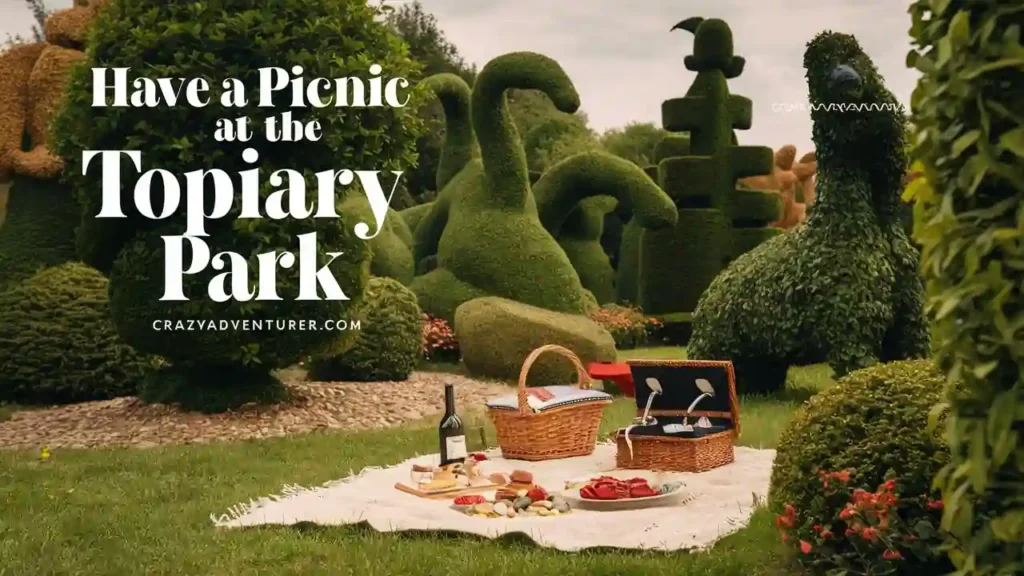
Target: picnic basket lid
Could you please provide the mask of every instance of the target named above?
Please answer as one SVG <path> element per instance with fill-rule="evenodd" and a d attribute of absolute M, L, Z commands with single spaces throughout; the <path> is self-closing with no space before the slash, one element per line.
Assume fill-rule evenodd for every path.
<path fill-rule="evenodd" d="M 655 416 L 685 416 L 688 406 L 702 394 L 694 382 L 699 378 L 707 380 L 715 391 L 715 396 L 702 399 L 691 414 L 696 417 L 723 418 L 732 421 L 734 437 L 740 434 L 740 421 L 734 369 L 731 361 L 637 359 L 626 361 L 630 367 L 634 383 L 637 415 L 641 416 L 652 391 L 645 382 L 648 377 L 657 378 L 664 391 L 654 398 L 650 413 Z"/>

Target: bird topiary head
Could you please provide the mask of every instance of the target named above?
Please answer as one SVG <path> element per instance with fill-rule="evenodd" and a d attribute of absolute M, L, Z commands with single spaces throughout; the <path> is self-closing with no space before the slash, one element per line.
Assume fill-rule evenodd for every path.
<path fill-rule="evenodd" d="M 840 169 L 845 172 L 855 172 L 870 179 L 874 191 L 882 196 L 875 198 L 876 206 L 884 211 L 898 199 L 900 182 L 905 168 L 904 124 L 905 120 L 902 107 L 885 85 L 883 79 L 854 36 L 830 31 L 816 35 L 807 46 L 804 58 L 817 158 L 823 169 Z"/>

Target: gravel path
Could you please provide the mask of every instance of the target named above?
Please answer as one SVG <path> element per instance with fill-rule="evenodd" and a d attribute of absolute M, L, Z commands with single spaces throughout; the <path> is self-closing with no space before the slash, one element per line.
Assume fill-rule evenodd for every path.
<path fill-rule="evenodd" d="M 109 446 L 153 447 L 158 445 L 199 443 L 273 437 L 304 433 L 318 429 L 359 430 L 393 427 L 439 413 L 443 410 L 443 389 L 446 382 L 455 384 L 457 403 L 462 414 L 481 408 L 486 400 L 512 390 L 502 383 L 478 381 L 452 374 L 416 372 L 405 382 L 347 383 L 315 383 L 305 382 L 288 384 L 294 399 L 287 404 L 215 415 L 184 412 L 170 405 L 145 404 L 133 397 L 17 412 L 7 422 L 0 422 L 0 449 L 33 448 L 79 448 Z"/>

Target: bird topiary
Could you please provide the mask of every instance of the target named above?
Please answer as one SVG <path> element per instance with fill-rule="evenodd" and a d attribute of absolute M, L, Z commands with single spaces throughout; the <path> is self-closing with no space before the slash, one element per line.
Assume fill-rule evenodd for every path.
<path fill-rule="evenodd" d="M 67 263 L 46 269 L 0 294 L 0 400 L 29 404 L 60 404 L 133 395 L 139 383 L 152 363 L 121 341 L 109 317 L 107 298 L 108 282 L 99 272 L 79 263 Z"/>
<path fill-rule="evenodd" d="M 389 208 L 379 231 L 374 230 L 372 223 L 370 234 L 374 234 L 366 243 L 371 251 L 370 274 L 379 277 L 394 278 L 407 286 L 412 281 L 415 271 L 412 248 L 412 236 L 408 226 L 398 211 Z M 374 223 L 373 212 L 365 195 L 358 193 L 349 193 L 338 205 L 338 212 L 353 222 Z"/>
<path fill-rule="evenodd" d="M 623 246 L 629 246 L 629 252 L 620 252 L 620 300 L 639 305 L 645 312 L 664 320 L 668 329 L 668 318 L 688 318 L 700 296 L 726 263 L 779 231 L 765 225 L 781 216 L 781 202 L 777 194 L 737 189 L 737 179 L 772 172 L 772 149 L 760 146 L 737 146 L 733 129 L 750 129 L 752 105 L 748 98 L 730 94 L 727 81 L 741 75 L 745 60 L 734 54 L 732 31 L 724 20 L 689 18 L 673 27 L 694 33 L 694 52 L 685 59 L 687 69 L 698 73 L 686 96 L 665 101 L 662 106 L 662 123 L 668 132 L 688 132 L 688 139 L 664 139 L 658 148 L 658 183 L 679 208 L 679 218 L 674 228 L 655 231 L 623 231 Z"/>
<path fill-rule="evenodd" d="M 405 381 L 415 368 L 422 355 L 422 315 L 414 294 L 395 279 L 374 277 L 369 280 L 364 297 L 364 303 L 353 319 L 361 323 L 354 344 L 342 354 L 315 357 L 311 365 L 310 378 L 319 381 Z"/>
<path fill-rule="evenodd" d="M 480 377 L 514 381 L 518 379 L 525 359 L 534 349 L 547 344 L 557 344 L 572 350 L 586 366 L 590 362 L 614 361 L 617 356 L 614 340 L 610 333 L 594 321 L 584 316 L 556 312 L 497 297 L 485 297 L 467 301 L 459 306 L 455 315 L 454 329 L 465 366 L 470 374 Z M 576 371 L 570 362 L 560 356 L 544 355 L 531 367 L 527 382 L 529 386 L 568 384 L 576 380 Z"/>
<path fill-rule="evenodd" d="M 400 211 L 399 214 L 403 220 L 407 228 L 410 232 L 412 236 L 411 248 L 415 250 L 415 240 L 416 232 L 422 219 L 429 213 L 433 206 L 433 202 L 426 203 L 410 207 Z"/>
<path fill-rule="evenodd" d="M 894 480 L 900 500 L 895 512 L 909 527 L 924 519 L 937 526 L 937 513 L 927 506 L 938 495 L 932 488 L 932 478 L 950 458 L 949 449 L 940 432 L 929 426 L 929 413 L 942 396 L 944 378 L 930 360 L 911 360 L 878 365 L 853 372 L 828 389 L 818 394 L 798 410 L 780 437 L 770 480 L 769 504 L 779 514 L 787 504 L 796 509 L 797 524 L 791 534 L 800 539 L 814 541 L 815 532 L 824 528 L 837 536 L 832 540 L 833 554 L 844 556 L 856 552 L 855 544 L 842 536 L 847 526 L 837 520 L 850 498 L 844 493 L 831 494 L 823 491 L 823 473 L 849 472 L 848 486 L 870 490 L 889 480 Z M 921 559 L 903 549 L 904 561 L 899 563 L 899 574 L 949 574 L 945 556 L 938 552 Z M 905 543 L 893 541 L 898 552 Z"/>
<path fill-rule="evenodd" d="M 595 196 L 581 200 L 571 212 L 557 232 L 553 231 L 559 243 L 580 277 L 582 285 L 593 293 L 598 303 L 602 305 L 616 301 L 615 273 L 608 255 L 601 244 L 606 215 L 614 211 L 617 204 L 615 198 L 608 196 Z"/>
<path fill-rule="evenodd" d="M 299 318 L 322 325 L 345 318 L 360 302 L 369 271 L 370 248 L 354 234 L 356 219 L 343 213 L 340 218 L 272 219 L 237 219 L 241 203 L 236 196 L 227 216 L 206 221 L 210 252 L 230 251 L 246 255 L 275 251 L 296 251 L 298 236 L 315 232 L 318 248 L 316 267 L 327 266 L 349 300 L 298 301 L 299 266 L 276 270 L 277 300 L 213 302 L 207 295 L 207 284 L 218 271 L 212 268 L 185 277 L 183 293 L 191 302 L 160 301 L 164 288 L 164 235 L 180 235 L 184 230 L 183 212 L 157 222 L 141 217 L 127 197 L 122 203 L 126 219 L 95 219 L 101 200 L 100 171 L 93 167 L 83 176 L 81 150 L 142 149 L 145 169 L 164 168 L 173 174 L 216 168 L 231 174 L 252 168 L 241 155 L 251 142 L 216 142 L 213 129 L 224 114 L 220 106 L 195 107 L 117 108 L 92 106 L 92 68 L 129 68 L 128 85 L 142 75 L 207 79 L 212 87 L 231 77 L 248 88 L 246 105 L 232 109 L 232 116 L 247 116 L 256 127 L 283 109 L 258 106 L 259 69 L 281 65 L 281 55 L 288 55 L 289 65 L 302 67 L 306 78 L 366 77 L 375 63 L 395 77 L 411 77 L 417 70 L 401 41 L 377 18 L 376 8 L 358 0 L 319 2 L 308 0 L 231 0 L 210 4 L 113 0 L 94 22 L 86 65 L 74 71 L 66 102 L 54 125 L 55 142 L 85 213 L 78 248 L 86 262 L 110 273 L 110 299 L 113 320 L 120 334 L 138 350 L 165 356 L 194 386 L 246 386 L 322 347 L 340 345 L 335 331 L 258 329 L 199 331 L 153 329 L 177 321 L 283 321 Z M 421 125 L 411 109 L 384 106 L 339 114 L 335 108 L 290 108 L 294 120 L 305 123 L 318 120 L 324 128 L 321 140 L 266 147 L 260 154 L 260 171 L 266 175 L 285 168 L 305 173 L 339 169 L 339 158 L 349 167 L 373 166 L 377 170 L 401 170 L 414 159 L 414 144 Z M 122 174 L 123 187 L 130 191 L 138 175 Z M 267 185 L 260 190 L 263 199 L 274 189 Z M 332 262 L 327 252 L 342 252 Z M 183 133 L 183 125 L 196 130 Z"/>
<path fill-rule="evenodd" d="M 636 165 L 624 159 L 602 152 L 587 152 L 571 156 L 552 166 L 532 187 L 540 220 L 544 227 L 559 241 L 580 277 L 583 286 L 594 294 L 599 304 L 616 302 L 615 272 L 600 243 L 604 216 L 618 204 L 626 212 L 630 213 L 636 227 L 655 230 L 670 228 L 676 222 L 677 212 L 672 200 Z M 604 197 L 618 202 L 610 204 L 604 201 L 596 203 L 589 200 Z"/>
<path fill-rule="evenodd" d="M 524 153 L 507 108 L 505 93 L 508 88 L 536 89 L 545 92 L 562 112 L 573 112 L 579 107 L 579 98 L 571 82 L 557 62 L 539 54 L 520 52 L 500 56 L 489 62 L 479 74 L 472 92 L 471 111 L 474 129 L 481 146 L 481 160 L 471 160 L 448 185 L 454 198 L 438 245 L 437 268 L 415 279 L 411 286 L 425 312 L 452 322 L 456 307 L 471 297 L 493 295 L 568 313 L 583 314 L 597 305 L 592 296 L 585 292 L 571 263 L 555 240 L 540 223 L 531 191 Z M 417 241 L 417 258 L 421 252 Z"/>
<path fill-rule="evenodd" d="M 444 112 L 446 132 L 436 177 L 437 197 L 422 214 L 415 215 L 414 239 L 414 260 L 419 268 L 423 260 L 436 257 L 438 246 L 448 220 L 449 211 L 454 198 L 462 189 L 447 186 L 473 159 L 479 158 L 480 152 L 470 115 L 471 89 L 464 79 L 454 74 L 442 73 L 427 78 L 422 83 L 439 98 Z"/>
<path fill-rule="evenodd" d="M 813 134 L 818 164 L 816 205 L 804 225 L 762 244 L 733 262 L 706 290 L 695 311 L 689 353 L 692 358 L 733 360 L 738 388 L 747 392 L 778 390 L 784 386 L 788 367 L 827 361 L 839 377 L 877 362 L 922 357 L 929 352 L 928 330 L 923 314 L 923 285 L 917 268 L 918 253 L 908 240 L 897 213 L 905 167 L 903 119 L 899 104 L 853 36 L 825 31 L 814 38 L 807 47 L 804 61 L 812 106 Z M 863 111 L 852 115 L 826 103 L 862 104 Z"/>

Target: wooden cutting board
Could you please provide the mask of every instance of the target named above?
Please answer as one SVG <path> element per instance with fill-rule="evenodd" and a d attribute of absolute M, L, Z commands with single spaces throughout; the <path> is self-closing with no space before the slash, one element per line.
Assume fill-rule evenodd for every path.
<path fill-rule="evenodd" d="M 455 488 L 437 491 L 424 491 L 402 483 L 395 483 L 395 489 L 423 498 L 440 500 L 449 499 L 464 495 L 474 494 L 496 489 L 504 485 L 504 483 L 492 483 L 488 483 L 490 484 L 460 488 Z"/>

